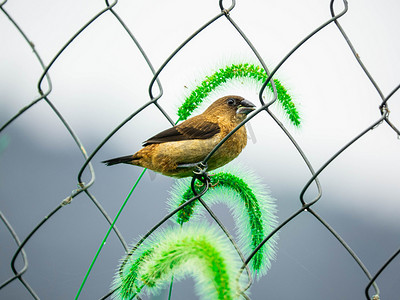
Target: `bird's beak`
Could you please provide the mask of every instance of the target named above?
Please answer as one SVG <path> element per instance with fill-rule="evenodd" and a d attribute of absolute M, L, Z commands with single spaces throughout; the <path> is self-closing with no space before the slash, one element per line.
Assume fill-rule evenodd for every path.
<path fill-rule="evenodd" d="M 245 99 L 243 100 L 242 100 L 237 109 L 236 114 L 248 114 L 256 108 L 254 104 L 249 101 Z"/>

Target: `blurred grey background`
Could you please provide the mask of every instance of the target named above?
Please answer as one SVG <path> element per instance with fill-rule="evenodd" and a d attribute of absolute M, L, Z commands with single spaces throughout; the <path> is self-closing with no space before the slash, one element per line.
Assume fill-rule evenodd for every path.
<path fill-rule="evenodd" d="M 148 89 L 152 74 L 136 47 L 111 13 L 107 12 L 84 31 L 59 57 L 50 70 L 53 88 L 49 98 L 76 132 L 89 154 L 119 123 L 149 100 Z M 276 75 L 292 95 L 304 121 L 299 129 L 290 125 L 278 104 L 271 107 L 299 144 L 316 170 L 344 145 L 379 118 L 380 97 L 357 63 L 335 25 L 331 24 L 312 38 L 289 58 Z M 398 220 L 400 204 L 400 144 L 395 132 L 382 123 L 354 144 L 335 160 L 319 176 L 323 193 L 314 210 L 331 225 L 352 248 L 373 275 L 400 245 L 400 224 Z M 82 155 L 67 131 L 45 102 L 41 101 L 0 133 L 0 208 L 22 240 L 52 210 L 77 187 L 77 175 L 84 162 Z M 342 246 L 313 216 L 305 211 L 280 231 L 278 255 L 267 275 L 251 287 L 251 299 L 363 299 L 367 278 Z M 81 194 L 49 220 L 25 246 L 30 266 L 24 277 L 42 299 L 73 299 L 109 226 L 88 197 Z M 230 15 L 251 40 L 271 69 L 304 37 L 330 17 L 329 1 L 239 1 Z M 252 133 L 247 147 L 237 160 L 255 172 L 270 189 L 277 202 L 279 221 L 283 221 L 300 208 L 299 194 L 311 176 L 308 169 L 293 145 L 267 113 L 261 113 L 250 122 Z M 218 68 L 236 62 L 256 62 L 254 55 L 226 19 L 221 18 L 182 49 L 159 76 L 165 93 L 158 103 L 176 120 L 176 111 L 191 88 Z M 218 0 L 196 2 L 178 1 L 150 1 L 143 2 L 121 1 L 114 8 L 136 37 L 157 69 L 182 41 L 219 12 Z M 400 47 L 398 36 L 400 4 L 395 1 L 358 1 L 349 1 L 349 11 L 340 21 L 363 61 L 386 96 L 399 83 Z M 7 1 L 3 7 L 18 23 L 34 44 L 47 65 L 63 45 L 93 16 L 106 6 L 102 1 L 25 1 Z M 142 170 L 132 166 L 106 167 L 99 162 L 112 157 L 134 153 L 147 138 L 170 125 L 156 108 L 151 105 L 116 133 L 93 159 L 96 180 L 90 191 L 113 218 Z M 42 71 L 30 48 L 4 14 L 0 12 L 0 125 L 4 123 L 38 96 L 37 83 Z M 167 213 L 166 202 L 174 179 L 149 173 L 144 176 L 117 222 L 117 226 L 128 242 L 135 241 Z M 111 234 L 96 263 L 79 299 L 98 299 L 108 292 L 115 270 L 124 251 L 115 235 Z M 400 261 L 397 257 L 377 281 L 381 291 L 381 299 L 399 299 Z M 17 247 L 3 223 L 0 227 L 0 282 L 13 276 L 9 263 Z M 209 101 L 223 94 L 240 94 L 258 104 L 258 86 L 237 81 L 224 86 L 209 97 Z M 0 290 L 0 299 L 32 299 L 20 282 L 16 281 Z M 196 299 L 192 278 L 174 284 L 173 299 Z M 390 120 L 400 128 L 400 96 L 396 93 L 388 103 L 391 112 Z M 225 206 L 212 207 L 227 226 L 233 230 L 233 221 Z M 304 197 L 310 202 L 317 194 L 313 185 Z M 336 12 L 342 11 L 342 3 L 336 2 Z M 156 299 L 167 299 L 164 291 Z M 85 181 L 90 179 L 89 172 L 84 172 Z M 19 257 L 16 269 L 23 265 Z"/>

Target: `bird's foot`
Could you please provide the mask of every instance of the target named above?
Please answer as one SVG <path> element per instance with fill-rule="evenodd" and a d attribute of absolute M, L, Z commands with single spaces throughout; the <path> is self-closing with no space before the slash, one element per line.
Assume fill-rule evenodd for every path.
<path fill-rule="evenodd" d="M 206 184 L 202 182 L 201 183 L 200 185 L 198 182 L 198 181 L 195 182 L 196 187 L 202 187 Z"/>
<path fill-rule="evenodd" d="M 217 179 L 218 180 L 214 183 L 210 183 L 210 188 L 214 188 L 215 187 L 219 184 L 219 180 Z M 215 175 L 213 174 L 211 175 L 209 176 L 211 177 Z"/>
<path fill-rule="evenodd" d="M 207 173 L 208 176 L 210 180 L 210 186 L 208 187 L 212 188 L 216 187 L 219 183 L 219 181 L 218 179 L 215 183 L 211 183 L 213 182 L 212 177 L 216 174 L 209 174 Z M 197 182 L 195 183 L 197 187 L 202 187 L 206 184 L 204 182 L 200 182 L 202 183 L 200 184 Z"/>
<path fill-rule="evenodd" d="M 207 172 L 208 166 L 206 163 L 201 162 L 199 163 L 198 163 L 193 171 L 194 175 L 194 177 L 204 184 L 202 186 L 207 182 L 210 183 L 210 178 Z"/>

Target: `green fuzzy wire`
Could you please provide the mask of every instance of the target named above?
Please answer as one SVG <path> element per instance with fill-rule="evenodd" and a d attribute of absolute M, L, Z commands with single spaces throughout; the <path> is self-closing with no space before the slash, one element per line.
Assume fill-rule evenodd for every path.
<path fill-rule="evenodd" d="M 236 225 L 243 233 L 241 239 L 243 244 L 251 243 L 250 250 L 253 251 L 271 231 L 276 222 L 274 214 L 275 210 L 273 204 L 266 204 L 265 201 L 261 203 L 261 196 L 255 196 L 260 193 L 253 192 L 253 190 L 261 189 L 254 186 L 250 187 L 243 178 L 251 177 L 243 172 L 238 176 L 231 173 L 235 172 L 220 172 L 211 174 L 210 192 L 215 190 L 214 194 L 207 193 L 203 198 L 209 204 L 215 203 L 209 198 L 218 198 L 232 207 L 237 206 L 243 206 L 236 209 L 242 211 L 247 215 L 247 219 Z M 251 262 L 252 269 L 257 272 L 257 276 L 262 276 L 266 271 L 270 263 L 269 261 L 274 257 L 275 251 L 276 237 L 274 237 L 256 253 Z M 188 181 L 184 193 L 181 188 L 186 185 L 180 181 L 179 187 L 174 191 L 171 192 L 171 196 L 169 204 L 171 210 L 181 205 L 195 196 Z M 189 221 L 201 207 L 197 200 L 186 206 L 177 213 L 176 220 L 180 225 Z M 224 189 L 230 190 L 241 199 L 235 202 L 233 198 L 223 192 Z M 246 239 L 243 235 L 250 236 L 251 241 Z M 243 216 L 237 216 L 237 218 L 242 220 Z M 201 187 L 195 187 L 200 192 Z"/>
<path fill-rule="evenodd" d="M 232 79 L 241 78 L 248 78 L 256 81 L 262 83 L 267 80 L 268 76 L 263 68 L 253 64 L 246 63 L 242 64 L 233 64 L 230 66 L 225 67 L 225 69 L 220 69 L 210 76 L 206 76 L 206 79 L 194 89 L 186 99 L 179 109 L 177 113 L 180 121 L 186 120 L 192 113 L 213 90 Z M 278 101 L 282 106 L 292 124 L 297 127 L 300 125 L 301 121 L 300 117 L 295 105 L 292 100 L 292 98 L 286 89 L 278 79 L 273 79 L 277 90 Z M 270 81 L 267 86 L 272 91 L 273 91 L 271 83 Z"/>

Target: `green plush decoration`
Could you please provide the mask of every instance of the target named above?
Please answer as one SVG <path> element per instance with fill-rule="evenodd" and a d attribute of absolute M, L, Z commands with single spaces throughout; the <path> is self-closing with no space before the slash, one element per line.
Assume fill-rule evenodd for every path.
<path fill-rule="evenodd" d="M 146 240 L 140 247 L 125 257 L 115 278 L 114 286 L 117 290 L 113 295 L 113 299 L 131 299 L 140 293 L 155 294 L 162 288 L 168 285 L 172 276 L 177 280 L 183 279 L 188 275 L 193 276 L 196 283 L 196 292 L 201 299 L 237 299 L 239 294 L 239 288 L 236 278 L 241 265 L 241 261 L 224 234 L 207 223 L 185 225 L 184 229 L 179 226 L 159 231 Z"/>
<path fill-rule="evenodd" d="M 210 206 L 220 203 L 223 203 L 229 207 L 232 213 L 239 239 L 238 244 L 245 256 L 250 254 L 276 226 L 277 221 L 274 200 L 270 195 L 267 187 L 261 184 L 259 179 L 254 174 L 249 171 L 245 171 L 243 166 L 238 167 L 226 166 L 215 172 L 210 173 L 211 177 L 211 186 L 209 191 L 201 198 Z M 252 271 L 256 273 L 258 278 L 265 274 L 275 256 L 277 239 L 278 238 L 275 234 L 257 253 L 253 258 L 250 264 Z M 191 179 L 180 179 L 175 181 L 168 204 L 171 211 L 181 205 L 194 196 L 190 185 Z M 177 223 L 182 225 L 192 219 L 198 219 L 205 211 L 199 202 L 196 201 L 182 208 L 176 215 L 176 219 Z M 202 187 L 196 187 L 200 190 Z"/>
<path fill-rule="evenodd" d="M 208 95 L 218 87 L 233 79 L 242 78 L 254 80 L 256 82 L 261 84 L 267 80 L 268 76 L 263 68 L 253 64 L 246 63 L 242 64 L 233 64 L 220 69 L 210 76 L 206 76 L 206 79 L 201 82 L 190 94 L 184 101 L 184 102 L 178 110 L 179 121 L 186 120 L 192 113 L 203 101 Z M 292 100 L 292 98 L 285 87 L 281 83 L 278 79 L 273 79 L 277 90 L 278 101 L 282 106 L 292 124 L 297 127 L 300 125 L 301 121 L 300 117 L 295 105 Z M 270 81 L 267 86 L 272 92 L 272 86 Z"/>

